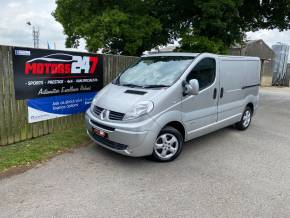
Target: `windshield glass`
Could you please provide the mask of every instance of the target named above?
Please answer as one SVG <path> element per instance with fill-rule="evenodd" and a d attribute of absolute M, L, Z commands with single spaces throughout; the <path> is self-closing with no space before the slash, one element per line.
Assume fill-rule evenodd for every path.
<path fill-rule="evenodd" d="M 138 62 L 131 66 L 127 69 L 117 78 L 116 83 L 121 85 L 147 87 L 163 87 L 170 86 L 176 81 L 192 62 L 194 58 L 193 56 L 155 56 L 151 57 L 147 57 L 141 58 Z"/>

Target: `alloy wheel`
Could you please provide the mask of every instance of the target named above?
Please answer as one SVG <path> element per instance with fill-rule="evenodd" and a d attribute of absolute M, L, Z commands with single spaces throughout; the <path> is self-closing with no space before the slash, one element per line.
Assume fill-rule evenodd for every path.
<path fill-rule="evenodd" d="M 247 110 L 246 110 L 243 115 L 242 121 L 243 119 L 243 124 L 244 128 L 247 128 L 249 125 L 251 121 L 251 111 Z"/>
<path fill-rule="evenodd" d="M 156 154 L 159 158 L 163 160 L 167 160 L 174 156 L 178 150 L 179 146 L 179 144 L 178 140 L 176 136 L 170 133 L 166 133 L 162 134 L 157 138 L 154 146 L 154 150 Z"/>

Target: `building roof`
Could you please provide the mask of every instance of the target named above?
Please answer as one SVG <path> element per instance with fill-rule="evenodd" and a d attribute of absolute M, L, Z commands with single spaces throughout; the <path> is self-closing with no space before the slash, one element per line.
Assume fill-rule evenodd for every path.
<path fill-rule="evenodd" d="M 244 43 L 246 44 L 240 45 L 236 44 L 229 50 L 230 54 L 236 55 L 249 56 L 254 56 L 264 60 L 272 60 L 275 55 L 274 51 L 261 39 L 257 39 L 259 40 L 249 40 Z"/>

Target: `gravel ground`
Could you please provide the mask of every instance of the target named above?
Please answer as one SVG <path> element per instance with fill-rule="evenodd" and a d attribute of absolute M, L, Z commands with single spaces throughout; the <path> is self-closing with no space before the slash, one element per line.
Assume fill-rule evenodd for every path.
<path fill-rule="evenodd" d="M 143 158 L 130 158 L 113 153 L 93 144 L 87 147 L 78 149 L 73 152 L 61 155 L 22 174 L 0 180 L 0 217 L 232 217 L 290 217 L 290 91 L 286 89 L 262 89 L 261 94 L 261 100 L 260 107 L 249 129 L 243 132 L 228 128 L 213 133 L 186 143 L 182 154 L 174 162 L 162 164 L 149 161 Z"/>

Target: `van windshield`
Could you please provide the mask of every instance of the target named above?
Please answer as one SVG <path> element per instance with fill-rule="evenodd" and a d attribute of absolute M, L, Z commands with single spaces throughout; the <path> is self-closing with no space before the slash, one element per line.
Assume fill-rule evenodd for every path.
<path fill-rule="evenodd" d="M 192 62 L 195 58 L 192 56 L 155 56 L 151 57 L 146 57 L 142 58 L 133 65 L 128 68 L 116 79 L 115 84 L 126 86 L 135 87 L 149 88 L 168 87 L 172 85 L 182 74 Z"/>

